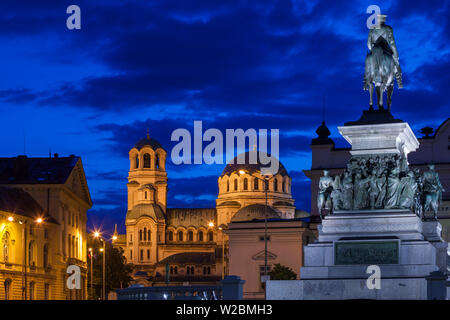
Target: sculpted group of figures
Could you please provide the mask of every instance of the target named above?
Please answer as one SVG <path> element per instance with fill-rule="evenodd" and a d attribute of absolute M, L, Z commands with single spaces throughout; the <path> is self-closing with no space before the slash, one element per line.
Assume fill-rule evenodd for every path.
<path fill-rule="evenodd" d="M 405 158 L 398 155 L 386 155 L 384 156 L 367 156 L 353 157 L 342 174 L 335 177 L 330 176 L 328 171 L 324 169 L 324 176 L 320 178 L 319 184 L 318 203 L 319 213 L 335 211 L 392 209 L 409 209 L 423 218 L 424 212 L 433 211 L 436 219 L 439 204 L 444 190 L 440 182 L 438 174 L 434 169 L 434 165 L 429 165 L 429 169 L 422 175 L 418 169 L 410 170 Z"/>

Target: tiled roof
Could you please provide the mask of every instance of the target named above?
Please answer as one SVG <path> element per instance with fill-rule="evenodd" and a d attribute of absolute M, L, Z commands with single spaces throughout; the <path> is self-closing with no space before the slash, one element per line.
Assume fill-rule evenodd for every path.
<path fill-rule="evenodd" d="M 210 252 L 186 252 L 184 253 L 180 253 L 172 255 L 158 262 L 159 265 L 165 265 L 166 263 L 173 264 L 183 264 L 181 265 L 190 264 L 215 264 L 215 257 L 214 253 Z"/>
<path fill-rule="evenodd" d="M 44 221 L 52 223 L 57 223 L 55 219 L 47 214 L 46 210 L 43 209 L 30 194 L 19 188 L 0 187 L 0 210 L 10 213 L 12 213 L 34 219 L 40 217 L 44 219 Z"/>
<path fill-rule="evenodd" d="M 17 156 L 19 157 L 7 158 L 0 158 L 0 184 L 62 184 L 66 182 L 75 165 L 79 159 L 79 157 L 73 156 L 69 157 L 47 158 L 29 158 L 25 156 Z"/>
<path fill-rule="evenodd" d="M 266 211 L 267 209 L 267 219 L 279 219 L 281 218 L 277 211 L 270 206 L 266 206 L 262 204 L 253 204 L 240 209 L 239 209 L 233 217 L 232 216 L 231 222 L 247 222 L 260 220 L 264 220 Z"/>
<path fill-rule="evenodd" d="M 131 209 L 133 210 L 128 211 L 126 215 L 126 219 L 137 219 L 142 216 L 147 216 L 151 218 L 155 219 L 155 221 L 162 220 L 164 220 L 164 213 L 162 209 L 159 205 L 155 204 L 138 204 Z"/>

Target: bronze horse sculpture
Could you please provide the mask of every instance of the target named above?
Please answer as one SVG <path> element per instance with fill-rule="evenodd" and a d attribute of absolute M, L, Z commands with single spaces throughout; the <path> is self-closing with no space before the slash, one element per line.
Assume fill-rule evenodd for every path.
<path fill-rule="evenodd" d="M 378 102 L 378 106 L 379 110 L 384 110 L 383 103 L 383 93 L 387 91 L 387 102 L 388 110 L 390 111 L 392 100 L 392 96 L 394 85 L 394 81 L 396 78 L 399 89 L 403 87 L 402 82 L 402 74 L 398 59 L 398 55 L 396 45 L 393 36 L 393 32 L 391 27 L 384 24 L 386 15 L 378 15 L 379 22 L 378 25 L 370 30 L 367 44 L 370 52 L 366 55 L 364 81 L 364 90 L 369 90 L 370 96 L 370 110 L 373 110 L 373 89 L 375 86 Z"/>

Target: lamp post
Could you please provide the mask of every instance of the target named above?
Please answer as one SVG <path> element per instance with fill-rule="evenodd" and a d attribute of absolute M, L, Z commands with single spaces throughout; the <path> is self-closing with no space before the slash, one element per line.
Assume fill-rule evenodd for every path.
<path fill-rule="evenodd" d="M 91 274 L 90 273 L 91 282 L 90 280 L 91 286 L 90 284 L 91 300 L 93 297 L 93 249 L 91 248 L 89 248 L 90 255 L 90 259 L 91 265 L 90 272 Z"/>
<path fill-rule="evenodd" d="M 103 247 L 99 249 L 101 250 L 99 251 L 103 253 L 103 263 L 102 270 L 103 268 L 102 277 L 102 299 L 106 301 L 106 297 L 105 292 L 106 292 L 105 287 L 105 267 L 106 251 L 105 242 L 98 231 L 95 231 L 94 233 L 94 237 L 99 239 L 103 244 Z"/>
<path fill-rule="evenodd" d="M 265 197 L 264 216 L 264 275 L 265 279 L 264 280 L 264 289 L 265 299 L 266 297 L 266 285 L 265 283 L 267 279 L 267 251 L 268 253 L 267 247 L 268 243 L 267 242 L 267 215 L 268 199 L 268 195 L 269 181 L 276 176 L 272 175 L 269 178 L 269 175 L 264 175 L 264 179 L 262 179 L 250 173 L 243 170 L 239 170 L 239 174 L 241 175 L 246 174 L 246 173 L 255 178 L 263 182 L 264 184 Z"/>
<path fill-rule="evenodd" d="M 222 243 L 222 279 L 224 279 L 225 273 L 225 258 L 224 260 L 225 253 L 225 249 L 224 234 L 224 230 L 226 227 L 226 225 L 222 224 L 216 228 L 221 231 Z M 208 226 L 211 228 L 215 228 L 214 221 L 213 223 L 212 221 L 208 223 Z"/>

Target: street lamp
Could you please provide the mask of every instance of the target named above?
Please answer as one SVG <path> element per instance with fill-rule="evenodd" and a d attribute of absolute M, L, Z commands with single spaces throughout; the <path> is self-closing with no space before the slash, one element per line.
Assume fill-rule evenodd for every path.
<path fill-rule="evenodd" d="M 98 231 L 95 231 L 93 235 L 94 235 L 94 237 L 99 239 L 103 244 L 103 247 L 99 249 L 101 250 L 99 251 L 103 253 L 103 269 L 102 286 L 102 296 L 103 300 L 106 300 L 105 289 L 105 260 L 106 255 L 105 242 L 101 235 Z"/>
<path fill-rule="evenodd" d="M 239 170 L 239 174 L 242 175 L 247 173 L 248 174 L 261 181 L 263 181 L 264 185 L 265 197 L 264 218 L 264 230 L 265 228 L 264 237 L 264 243 L 265 247 L 264 252 L 264 278 L 265 276 L 264 283 L 265 283 L 264 287 L 265 299 L 266 297 L 266 291 L 267 269 L 267 251 L 268 253 L 267 246 L 267 215 L 268 199 L 268 195 L 269 181 L 275 177 L 274 175 L 268 176 L 270 175 L 264 175 L 264 179 L 262 179 L 250 173 L 243 170 Z"/>
<path fill-rule="evenodd" d="M 91 298 L 93 298 L 93 249 L 91 248 L 89 248 L 91 264 L 91 282 L 90 280 L 91 284 L 90 288 L 91 294 Z"/>
<path fill-rule="evenodd" d="M 223 230 L 227 227 L 223 224 L 217 227 L 217 229 L 221 231 L 222 241 L 222 279 L 224 279 L 225 273 L 225 262 L 224 258 L 225 254 L 225 247 L 224 236 L 224 232 Z M 212 221 L 208 223 L 208 227 L 213 228 L 214 228 L 214 221 L 213 223 Z"/>

